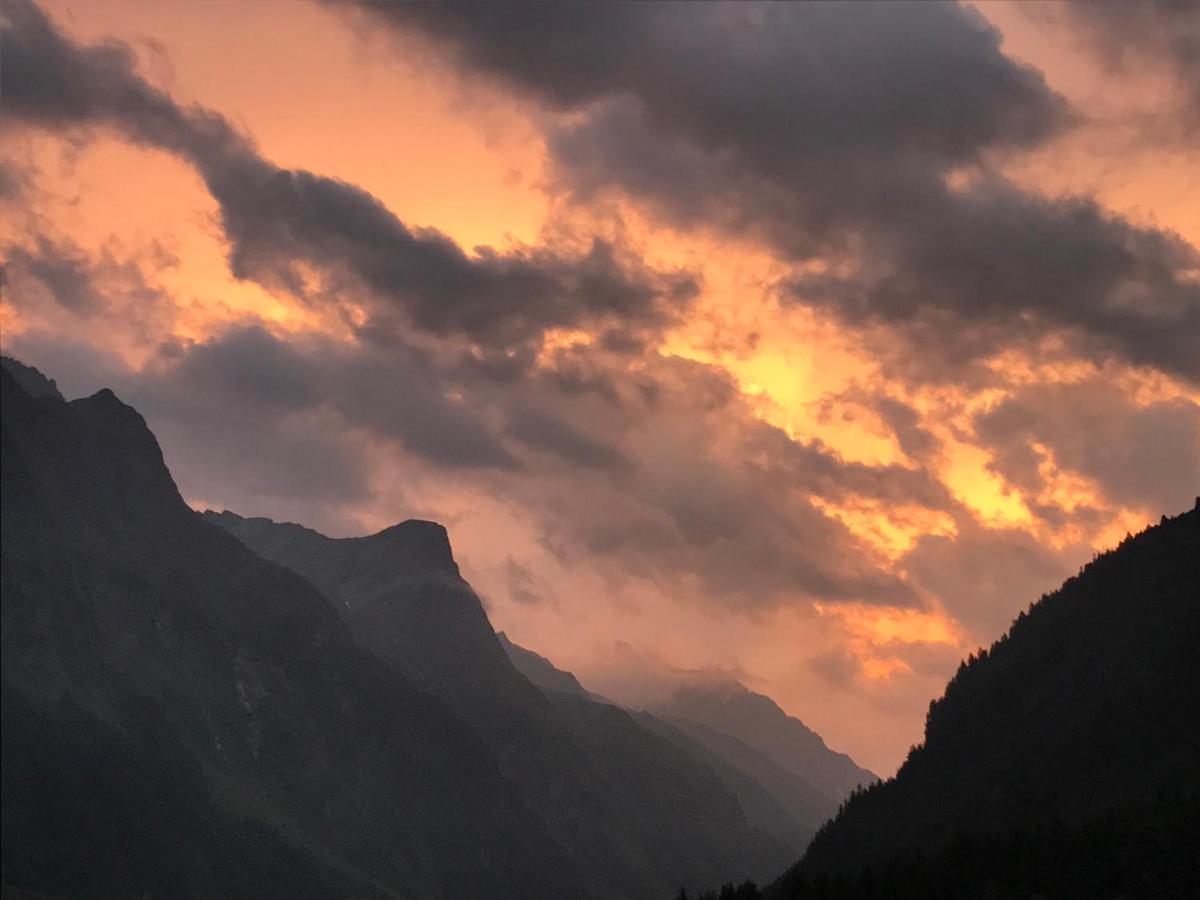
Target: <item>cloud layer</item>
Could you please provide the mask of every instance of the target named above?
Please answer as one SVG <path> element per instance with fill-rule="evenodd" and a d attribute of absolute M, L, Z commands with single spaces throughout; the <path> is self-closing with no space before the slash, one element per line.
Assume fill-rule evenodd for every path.
<path fill-rule="evenodd" d="M 323 175 L 302 167 L 308 148 L 255 141 L 264 113 L 182 103 L 145 74 L 134 48 L 153 24 L 135 16 L 100 43 L 26 0 L 2 0 L 4 148 L 27 146 L 34 165 L 1 158 L 4 350 L 56 377 L 69 395 L 109 385 L 146 414 L 189 501 L 301 521 L 337 534 L 359 533 L 407 516 L 441 518 L 498 625 L 556 661 L 628 689 L 694 668 L 736 673 L 883 770 L 915 739 L 926 703 L 963 651 L 996 635 L 1018 610 L 1128 528 L 1189 503 L 1200 478 L 1200 329 L 1196 249 L 1175 231 L 1124 218 L 1090 197 L 1041 192 L 1019 169 L 1025 155 L 1049 152 L 1085 120 L 973 10 L 952 4 L 368 4 L 345 1 L 289 8 L 322 28 L 385 23 L 389 39 L 353 45 L 369 60 L 314 60 L 370 78 L 399 58 L 415 95 L 435 84 L 456 116 L 519 118 L 533 129 L 545 176 L 523 175 L 551 210 L 536 241 L 481 248 L 398 215 L 405 195 L 360 177 L 354 147 Z M 119 203 L 86 235 L 70 196 L 111 175 L 70 171 L 90 154 L 171 160 L 177 193 L 202 222 L 185 235 L 135 233 Z M 219 277 L 195 290 L 181 278 L 198 246 L 212 251 Z M 286 29 L 250 43 L 286 71 Z M 371 128 L 387 143 L 387 104 L 371 104 Z M 486 85 L 484 98 L 455 96 L 445 83 Z M 337 127 L 339 120 L 314 101 L 312 128 Z M 1078 36 L 1099 48 L 1104 25 L 1076 25 Z M 171 30 L 155 32 L 156 61 L 173 51 Z M 1166 30 L 1139 30 L 1138 48 L 1158 47 Z M 1186 45 L 1163 64 L 1186 71 Z M 422 179 L 397 158 L 402 185 Z M 239 307 L 220 294 L 244 290 Z"/>
<path fill-rule="evenodd" d="M 551 108 L 572 113 L 548 138 L 565 183 L 583 200 L 615 187 L 679 225 L 762 235 L 796 263 L 819 260 L 822 265 L 785 285 L 797 302 L 823 305 L 852 322 L 887 322 L 928 352 L 959 363 L 965 355 L 994 353 L 1008 341 L 1053 328 L 1081 339 L 1095 358 L 1111 355 L 1195 379 L 1200 376 L 1200 254 L 1170 231 L 1131 224 L 1084 197 L 1052 198 L 1025 191 L 1003 176 L 1004 155 L 1039 146 L 1069 127 L 1076 115 L 1036 72 L 1002 54 L 999 34 L 972 10 L 952 4 L 711 4 L 698 8 L 631 4 L 414 5 L 356 3 L 396 29 L 421 33 L 448 49 L 457 63 L 503 81 Z M 1165 8 L 1140 17 L 1148 43 L 1173 27 Z M 1191 45 L 1186 37 L 1168 44 L 1181 67 L 1191 63 Z M 1101 6 L 1086 16 L 1103 25 Z"/>

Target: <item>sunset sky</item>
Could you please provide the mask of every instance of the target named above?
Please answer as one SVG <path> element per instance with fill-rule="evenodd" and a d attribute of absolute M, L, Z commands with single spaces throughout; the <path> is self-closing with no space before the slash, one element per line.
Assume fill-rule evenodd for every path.
<path fill-rule="evenodd" d="M 187 502 L 354 536 L 410 517 L 440 520 L 495 626 L 615 699 L 637 704 L 683 679 L 731 676 L 769 695 L 863 765 L 889 775 L 921 734 L 926 708 L 965 654 L 999 636 L 1017 612 L 1127 533 L 1192 505 L 1200 483 L 1200 21 L 1196 5 L 1167 3 L 735 5 L 371 5 L 366 2 L 69 0 L 1 3 L 0 168 L 3 351 L 53 376 L 69 398 L 108 386 L 145 415 Z"/>

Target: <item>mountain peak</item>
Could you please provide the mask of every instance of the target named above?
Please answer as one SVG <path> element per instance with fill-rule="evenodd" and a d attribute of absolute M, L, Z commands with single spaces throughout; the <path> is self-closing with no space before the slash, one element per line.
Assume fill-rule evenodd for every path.
<path fill-rule="evenodd" d="M 368 542 L 385 545 L 403 551 L 410 565 L 419 565 L 429 571 L 456 577 L 460 574 L 453 555 L 447 529 L 439 523 L 426 520 L 410 519 L 394 524 L 364 539 Z"/>
<path fill-rule="evenodd" d="M 48 377 L 35 367 L 28 366 L 13 358 L 6 355 L 0 355 L 0 365 L 32 398 L 51 397 L 60 400 L 65 399 L 59 390 L 54 379 Z"/>

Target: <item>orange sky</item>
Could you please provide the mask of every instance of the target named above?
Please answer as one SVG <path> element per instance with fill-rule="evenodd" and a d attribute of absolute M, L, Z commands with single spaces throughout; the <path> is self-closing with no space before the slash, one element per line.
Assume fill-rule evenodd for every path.
<path fill-rule="evenodd" d="M 428 49 L 357 30 L 328 6 L 298 1 L 147 4 L 138 0 L 54 0 L 45 6 L 66 33 L 85 44 L 116 36 L 137 50 L 140 74 L 181 103 L 199 103 L 228 117 L 278 166 L 302 168 L 358 184 L 409 224 L 436 228 L 463 246 L 519 247 L 595 234 L 616 234 L 655 268 L 703 271 L 703 289 L 687 315 L 658 335 L 651 356 L 635 364 L 649 371 L 681 358 L 728 375 L 746 417 L 773 425 L 799 446 L 818 442 L 844 463 L 876 469 L 925 471 L 961 505 L 961 512 L 858 495 L 796 494 L 850 530 L 869 565 L 907 578 L 906 555 L 923 535 L 965 544 L 1005 535 L 1043 547 L 1057 567 L 1015 579 L 999 621 L 1026 605 L 1091 554 L 1166 512 L 1135 493 L 1109 497 L 1103 484 L 1035 440 L 1043 481 L 1038 491 L 1010 482 L 992 467 L 995 451 L 974 431 L 974 416 L 1029 388 L 1107 381 L 1137 409 L 1159 402 L 1198 403 L 1196 387 L 1169 375 L 1019 345 L 989 361 L 990 383 L 921 384 L 890 373 L 862 333 L 822 312 L 780 302 L 772 286 L 789 265 L 751 237 L 681 231 L 630 199 L 574 205 L 553 184 L 544 136 L 548 111 L 496 84 L 464 76 Z M 566 556 L 547 536 L 547 510 L 561 506 L 560 487 L 527 474 L 474 476 L 418 458 L 389 443 L 348 431 L 370 474 L 370 491 L 349 503 L 305 508 L 315 526 L 350 534 L 418 515 L 446 522 L 464 573 L 484 598 L 496 628 L 576 673 L 593 689 L 633 698 L 641 685 L 681 670 L 710 669 L 734 673 L 878 773 L 890 773 L 921 734 L 925 709 L 962 654 L 997 636 L 928 585 L 917 589 L 923 606 L 815 600 L 802 590 L 775 603 L 735 608 L 713 599 L 703 578 L 643 571 L 606 556 Z M 110 132 L 80 144 L 41 132 L 12 130 L 4 135 L 4 157 L 37 167 L 36 216 L 88 254 L 130 264 L 107 272 L 104 290 L 131 297 L 134 270 L 162 297 L 157 308 L 81 321 L 41 295 L 16 302 L 8 285 L 0 319 L 6 348 L 53 374 L 53 355 L 36 356 L 46 336 L 68 337 L 116 357 L 132 372 L 151 366 L 167 339 L 203 342 L 236 322 L 258 319 L 285 340 L 323 335 L 350 348 L 355 340 L 337 316 L 230 274 L 215 202 L 190 166 L 157 150 L 137 148 Z M 1133 221 L 1171 230 L 1200 246 L 1200 169 L 1192 146 L 1148 146 L 1128 139 L 1124 115 L 1155 102 L 1163 88 L 1150 74 L 1137 79 L 1107 71 L 1066 36 L 1006 3 L 985 3 L 977 7 L 1004 35 L 1003 51 L 1035 67 L 1073 103 L 1104 114 L 1099 120 L 1003 164 L 1016 182 L 1045 194 L 1084 193 Z M 748 484 L 746 448 L 732 421 L 696 432 L 683 412 L 630 430 L 626 447 L 647 471 L 656 471 L 658 449 L 709 434 L 712 458 L 739 491 Z M 188 475 L 187 434 L 150 416 L 171 465 L 193 504 L 280 517 L 300 515 L 294 503 Z M 914 408 L 935 449 L 917 459 L 865 398 L 889 398 Z M 29 211 L 7 210 L 3 244 L 22 242 Z M 565 330 L 546 345 L 587 349 L 595 335 Z M 82 375 L 59 376 L 69 394 L 102 386 Z M 1004 571 L 976 574 L 1004 598 Z M 603 489 L 580 476 L 580 502 Z M 1058 520 L 1034 516 L 1038 504 L 1064 512 Z M 1181 503 L 1195 486 L 1180 485 Z M 1100 515 L 1072 515 L 1087 506 Z"/>

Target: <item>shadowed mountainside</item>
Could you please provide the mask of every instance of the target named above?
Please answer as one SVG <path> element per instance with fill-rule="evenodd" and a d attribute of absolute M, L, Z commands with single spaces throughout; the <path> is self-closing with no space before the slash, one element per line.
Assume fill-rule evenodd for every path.
<path fill-rule="evenodd" d="M 696 729 L 700 738 L 711 743 L 711 733 L 730 736 L 745 746 L 751 747 L 829 799 L 828 816 L 834 812 L 839 801 L 859 786 L 866 786 L 878 780 L 874 774 L 856 764 L 848 755 L 831 750 L 820 736 L 798 719 L 788 715 L 769 697 L 749 690 L 735 680 L 715 683 L 687 685 L 680 688 L 666 701 L 651 708 L 651 712 L 688 730 L 693 722 L 702 728 Z"/>
<path fill-rule="evenodd" d="M 493 750 L 505 777 L 512 781 L 561 844 L 574 870 L 597 891 L 611 897 L 653 896 L 683 881 L 712 880 L 729 864 L 742 873 L 779 872 L 797 847 L 749 824 L 735 796 L 711 768 L 640 725 L 624 710 L 572 694 L 545 695 L 514 667 L 473 591 L 457 572 L 444 528 L 428 522 L 404 522 L 367 537 L 333 539 L 301 526 L 208 511 L 206 518 L 228 529 L 254 551 L 295 571 L 319 588 L 337 608 L 360 643 L 385 664 L 417 680 L 451 704 Z"/>
<path fill-rule="evenodd" d="M 545 657 L 512 642 L 504 632 L 497 632 L 497 636 L 513 666 L 535 685 L 545 691 L 550 691 L 601 700 L 584 689 L 574 674 L 556 667 Z"/>
<path fill-rule="evenodd" d="M 798 853 L 806 847 L 816 828 L 833 810 L 828 799 L 750 748 L 743 745 L 730 751 L 729 744 L 740 744 L 734 739 L 720 734 L 716 742 L 725 753 L 713 749 L 677 727 L 646 712 L 632 712 L 635 719 L 643 728 L 658 735 L 713 771 L 726 787 L 733 792 L 751 824 L 774 837 Z M 558 668 L 546 658 L 511 642 L 502 632 L 497 634 L 515 667 L 546 693 L 552 703 L 568 706 L 570 698 L 589 697 L 600 702 L 606 702 L 586 690 L 572 673 Z M 777 795 L 778 784 L 772 784 L 770 778 L 759 780 L 765 774 L 781 777 L 784 789 Z M 798 816 L 790 794 L 793 789 L 803 798 Z"/>
<path fill-rule="evenodd" d="M 107 390 L 69 404 L 51 394 L 34 398 L 5 369 L 2 373 L 3 880 L 6 891 L 62 896 L 258 896 L 283 890 L 293 896 L 461 897 L 481 894 L 555 898 L 580 889 L 557 846 L 498 768 L 488 748 L 441 700 L 415 688 L 360 649 L 327 601 L 303 579 L 258 557 L 184 505 L 142 418 Z"/>
<path fill-rule="evenodd" d="M 1196 509 L 1157 524 L 1096 559 L 1058 590 L 1033 604 L 996 643 L 963 663 L 942 697 L 930 704 L 924 743 L 913 750 L 894 778 L 856 793 L 814 840 L 804 858 L 769 893 L 779 898 L 929 897 L 1175 897 L 1193 895 L 1200 884 L 1200 832 L 1195 827 L 1200 801 L 1200 500 Z"/>

